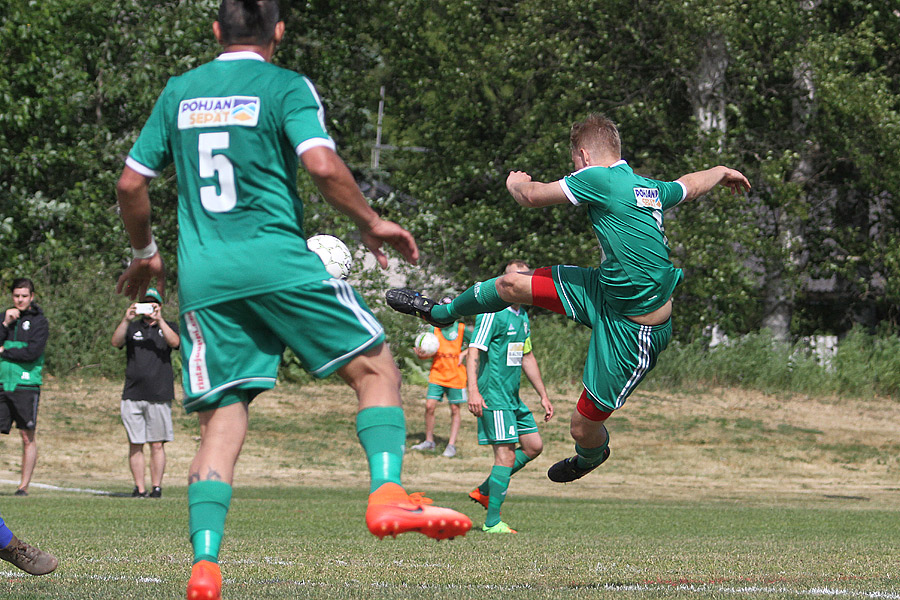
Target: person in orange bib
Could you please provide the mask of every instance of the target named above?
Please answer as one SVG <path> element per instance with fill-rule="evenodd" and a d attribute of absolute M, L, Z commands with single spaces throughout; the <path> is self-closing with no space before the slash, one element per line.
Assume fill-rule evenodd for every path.
<path fill-rule="evenodd" d="M 470 333 L 463 322 L 457 322 L 442 328 L 435 327 L 432 331 L 439 340 L 439 348 L 432 357 L 425 356 L 417 347 L 415 351 L 419 359 L 432 358 L 432 364 L 429 375 L 425 411 L 425 440 L 410 449 L 421 451 L 434 451 L 436 447 L 434 438 L 435 416 L 436 407 L 446 395 L 451 411 L 451 423 L 448 443 L 441 456 L 451 458 L 456 455 L 456 442 L 461 422 L 460 405 L 467 404 L 467 382 L 466 369 L 463 363 L 465 356 L 464 350 L 469 343 Z M 451 298 L 445 297 L 441 302 L 449 302 Z"/>

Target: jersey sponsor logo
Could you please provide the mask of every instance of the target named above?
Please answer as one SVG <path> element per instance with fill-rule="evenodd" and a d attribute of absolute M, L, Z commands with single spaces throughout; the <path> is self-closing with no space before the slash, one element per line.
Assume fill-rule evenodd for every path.
<path fill-rule="evenodd" d="M 659 199 L 659 190 L 652 188 L 634 188 L 634 192 L 638 208 L 662 209 L 661 201 Z"/>
<path fill-rule="evenodd" d="M 517 367 L 522 365 L 524 353 L 524 342 L 513 342 L 508 344 L 507 348 L 506 365 L 512 367 Z"/>
<path fill-rule="evenodd" d="M 179 130 L 202 127 L 233 126 L 255 127 L 258 122 L 260 107 L 260 101 L 259 97 L 237 96 L 211 98 L 196 98 L 181 101 L 179 105 L 178 120 L 178 126 Z"/>

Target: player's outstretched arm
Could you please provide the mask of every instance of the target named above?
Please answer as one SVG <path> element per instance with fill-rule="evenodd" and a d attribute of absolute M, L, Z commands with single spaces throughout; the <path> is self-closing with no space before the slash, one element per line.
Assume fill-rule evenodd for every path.
<path fill-rule="evenodd" d="M 327 202 L 340 212 L 353 220 L 362 234 L 362 241 L 373 254 L 383 269 L 387 267 L 387 258 L 381 250 L 382 244 L 387 243 L 399 251 L 407 262 L 416 264 L 419 256 L 417 246 L 413 237 L 409 232 L 394 222 L 384 220 L 371 208 L 359 189 L 354 178 L 344 162 L 332 149 L 322 146 L 317 146 L 305 151 L 300 157 L 303 164 Z"/>
<path fill-rule="evenodd" d="M 149 196 L 149 179 L 126 165 L 116 187 L 120 215 L 129 237 L 132 248 L 144 249 L 154 245 L 150 224 L 151 206 Z M 116 292 L 121 293 L 134 300 L 142 297 L 153 282 L 161 294 L 165 291 L 165 266 L 157 250 L 150 257 L 133 259 L 128 267 L 117 281 Z"/>
<path fill-rule="evenodd" d="M 720 184 L 730 188 L 733 194 L 743 193 L 750 190 L 751 186 L 746 177 L 740 171 L 723 166 L 718 166 L 713 168 L 684 175 L 677 180 L 683 184 L 687 191 L 686 200 L 692 200 L 708 193 L 711 189 Z"/>
<path fill-rule="evenodd" d="M 528 173 L 517 171 L 511 171 L 508 176 L 506 184 L 508 190 L 517 203 L 525 207 L 534 208 L 568 203 L 569 202 L 559 182 L 546 183 L 534 182 Z"/>

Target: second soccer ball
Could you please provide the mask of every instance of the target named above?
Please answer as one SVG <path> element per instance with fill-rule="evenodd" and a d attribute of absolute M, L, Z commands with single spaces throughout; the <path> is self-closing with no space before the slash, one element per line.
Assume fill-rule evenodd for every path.
<path fill-rule="evenodd" d="M 427 357 L 434 356 L 439 348 L 439 342 L 437 336 L 430 332 L 423 332 L 418 335 L 415 340 L 415 346 L 421 353 Z"/>

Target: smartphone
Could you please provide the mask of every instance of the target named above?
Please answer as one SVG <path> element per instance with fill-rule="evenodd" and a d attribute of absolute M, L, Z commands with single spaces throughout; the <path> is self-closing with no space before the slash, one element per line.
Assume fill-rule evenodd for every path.
<path fill-rule="evenodd" d="M 139 315 L 149 315 L 153 313 L 154 307 L 153 303 L 135 303 L 135 313 Z"/>

